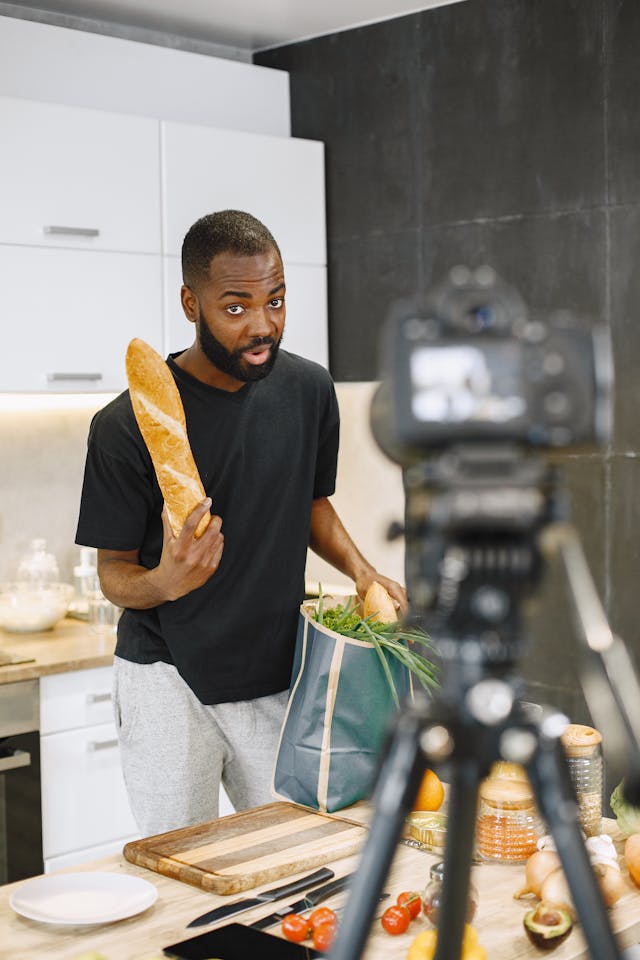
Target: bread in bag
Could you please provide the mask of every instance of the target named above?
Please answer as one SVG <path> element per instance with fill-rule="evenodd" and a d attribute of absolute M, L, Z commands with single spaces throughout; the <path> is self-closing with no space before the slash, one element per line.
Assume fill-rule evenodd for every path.
<path fill-rule="evenodd" d="M 138 425 L 154 466 L 159 486 L 165 501 L 168 517 L 173 533 L 177 538 L 189 514 L 205 498 L 206 494 L 194 460 L 187 433 L 184 409 L 176 383 L 166 362 L 148 343 L 136 337 L 129 344 L 126 355 L 126 370 L 132 406 Z M 212 518 L 208 512 L 200 522 L 195 533 L 196 538 L 201 536 Z"/>

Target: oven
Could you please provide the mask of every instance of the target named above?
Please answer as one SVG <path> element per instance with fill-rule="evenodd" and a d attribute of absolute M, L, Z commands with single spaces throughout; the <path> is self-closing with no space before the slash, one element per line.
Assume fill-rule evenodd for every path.
<path fill-rule="evenodd" d="M 42 824 L 41 805 L 39 716 L 39 685 L 37 680 L 0 685 L 0 883 L 8 883 L 43 873 Z"/>

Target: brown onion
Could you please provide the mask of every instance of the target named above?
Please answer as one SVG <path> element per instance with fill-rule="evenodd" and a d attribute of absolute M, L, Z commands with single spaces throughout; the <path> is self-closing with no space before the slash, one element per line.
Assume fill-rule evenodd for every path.
<path fill-rule="evenodd" d="M 514 894 L 514 898 L 518 899 L 532 894 L 540 898 L 542 885 L 549 874 L 560 867 L 560 859 L 556 852 L 548 850 L 539 850 L 532 854 L 528 859 L 525 866 L 525 886 Z"/>
<path fill-rule="evenodd" d="M 614 867 L 602 863 L 598 863 L 593 865 L 603 899 L 607 907 L 611 906 L 625 893 L 625 885 L 619 870 Z"/>
<path fill-rule="evenodd" d="M 569 888 L 562 867 L 554 870 L 547 876 L 542 885 L 541 890 L 541 899 L 550 904 L 567 909 L 575 917 L 575 912 Z"/>

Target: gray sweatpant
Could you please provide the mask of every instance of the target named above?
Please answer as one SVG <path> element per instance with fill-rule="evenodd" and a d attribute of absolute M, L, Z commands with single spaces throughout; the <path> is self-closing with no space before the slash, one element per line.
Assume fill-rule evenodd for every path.
<path fill-rule="evenodd" d="M 114 707 L 121 752 L 122 768 L 132 811 L 143 837 L 215 819 L 218 815 L 219 788 L 221 781 L 236 811 L 273 801 L 270 790 L 274 761 L 288 695 L 287 691 L 255 700 L 225 703 L 209 706 L 200 702 L 173 666 L 162 662 L 139 664 L 114 657 Z"/>

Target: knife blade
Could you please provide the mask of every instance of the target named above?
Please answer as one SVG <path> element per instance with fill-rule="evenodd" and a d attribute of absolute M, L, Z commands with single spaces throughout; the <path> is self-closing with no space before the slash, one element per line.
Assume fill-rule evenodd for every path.
<path fill-rule="evenodd" d="M 306 910 L 311 909 L 334 894 L 343 890 L 351 880 L 353 874 L 348 874 L 313 890 L 304 897 L 282 909 L 274 912 L 250 924 L 252 928 L 260 930 L 279 922 L 290 913 L 299 913 Z"/>
<path fill-rule="evenodd" d="M 250 909 L 261 904 L 277 900 L 332 878 L 335 872 L 327 868 L 321 868 L 313 873 L 286 884 L 264 891 L 251 898 L 247 898 L 223 905 L 199 916 L 186 925 L 190 928 L 212 923 Z"/>

